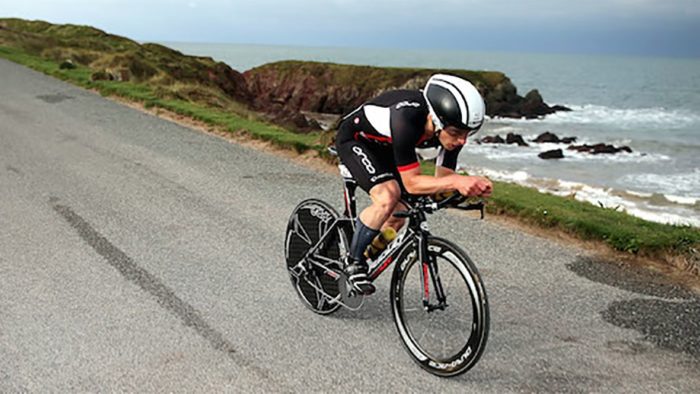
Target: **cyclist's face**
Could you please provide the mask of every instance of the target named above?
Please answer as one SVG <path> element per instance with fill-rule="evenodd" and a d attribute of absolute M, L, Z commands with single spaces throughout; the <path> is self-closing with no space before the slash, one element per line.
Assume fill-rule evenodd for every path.
<path fill-rule="evenodd" d="M 448 126 L 442 130 L 442 131 L 439 135 L 439 139 L 442 146 L 449 150 L 453 150 L 461 146 L 465 145 L 467 141 L 468 131 L 464 130 L 461 130 L 451 126 Z"/>

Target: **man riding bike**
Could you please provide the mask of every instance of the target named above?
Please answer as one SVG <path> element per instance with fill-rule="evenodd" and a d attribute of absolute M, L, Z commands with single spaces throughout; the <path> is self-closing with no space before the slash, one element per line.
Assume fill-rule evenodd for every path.
<path fill-rule="evenodd" d="M 336 137 L 336 147 L 340 158 L 362 189 L 369 193 L 372 203 L 359 214 L 349 252 L 350 261 L 345 270 L 354 289 L 361 294 L 371 294 L 376 289 L 367 276 L 368 265 L 363 255 L 364 251 L 378 233 L 386 227 L 401 228 L 404 220 L 393 217 L 392 212 L 407 209 L 400 201 L 402 191 L 412 194 L 430 194 L 448 191 L 456 191 L 465 196 L 478 195 L 488 197 L 492 190 L 492 184 L 487 178 L 455 174 L 458 155 L 468 136 L 475 134 L 484 123 L 485 109 L 484 100 L 474 86 L 466 80 L 451 75 L 437 74 L 431 77 L 423 90 L 397 90 L 385 92 L 365 103 L 342 119 Z M 439 147 L 435 176 L 421 175 L 418 159 L 415 148 Z"/>

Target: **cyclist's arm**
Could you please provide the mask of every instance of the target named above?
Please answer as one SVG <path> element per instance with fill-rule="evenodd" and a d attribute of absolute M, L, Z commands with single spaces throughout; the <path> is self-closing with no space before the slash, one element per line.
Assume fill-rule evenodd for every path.
<path fill-rule="evenodd" d="M 465 196 L 476 196 L 489 197 L 492 191 L 492 184 L 488 179 L 477 176 L 467 176 L 454 173 L 439 177 L 425 175 L 421 175 L 419 166 L 411 169 L 405 170 L 400 172 L 401 178 L 405 188 L 410 194 L 430 194 L 447 191 L 456 191 Z"/>
<path fill-rule="evenodd" d="M 445 174 L 433 176 L 427 175 L 421 175 L 420 167 L 418 166 L 414 168 L 400 171 L 402 182 L 407 191 L 411 194 L 432 194 L 444 191 L 453 191 L 457 189 L 453 186 L 455 182 L 454 177 L 461 176 L 448 169 L 443 168 Z M 438 166 L 436 169 L 436 175 L 440 170 Z M 447 173 L 449 171 L 452 173 Z"/>
<path fill-rule="evenodd" d="M 398 166 L 399 173 L 403 184 L 409 194 L 432 194 L 440 192 L 453 191 L 457 190 L 460 175 L 456 174 L 454 170 L 451 166 L 456 166 L 456 154 L 453 161 L 451 155 L 446 157 L 450 160 L 445 161 L 445 154 L 450 152 L 446 152 L 442 147 L 436 162 L 435 176 L 425 175 L 421 174 L 419 163 L 415 154 L 415 149 L 411 149 L 407 146 L 400 151 L 394 150 L 399 163 L 412 162 L 413 164 Z M 400 143 L 394 147 L 401 147 Z"/>
<path fill-rule="evenodd" d="M 449 151 L 438 157 L 436 168 L 435 176 L 422 175 L 420 171 L 420 167 L 416 159 L 415 163 L 402 167 L 398 167 L 403 184 L 407 191 L 412 194 L 431 194 L 439 192 L 456 191 L 464 195 L 471 196 L 480 195 L 486 197 L 490 195 L 492 188 L 491 182 L 485 178 L 472 176 L 465 176 L 456 174 L 453 168 L 456 167 L 456 156 L 459 152 Z"/>

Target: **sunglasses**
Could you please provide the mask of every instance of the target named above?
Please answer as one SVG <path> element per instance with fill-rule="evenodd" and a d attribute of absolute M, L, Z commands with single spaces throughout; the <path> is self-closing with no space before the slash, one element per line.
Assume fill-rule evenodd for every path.
<path fill-rule="evenodd" d="M 469 137 L 474 135 L 479 131 L 480 127 L 474 128 L 465 129 L 459 128 L 452 126 L 448 126 L 443 129 L 451 135 L 458 138 L 459 137 L 465 136 Z"/>

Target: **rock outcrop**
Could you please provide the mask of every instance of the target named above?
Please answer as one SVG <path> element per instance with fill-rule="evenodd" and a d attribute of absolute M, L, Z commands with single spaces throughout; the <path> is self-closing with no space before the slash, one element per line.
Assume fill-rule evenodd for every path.
<path fill-rule="evenodd" d="M 454 74 L 471 81 L 485 98 L 487 106 L 487 115 L 519 118 L 523 117 L 530 118 L 542 116 L 555 111 L 545 103 L 535 89 L 523 97 L 519 96 L 515 87 L 505 75 L 499 72 L 454 70 L 397 68 L 344 65 L 328 63 L 293 61 L 284 61 L 264 65 L 245 72 L 244 76 L 253 99 L 254 108 L 266 112 L 276 111 L 282 106 L 289 110 L 339 114 L 348 113 L 368 99 L 384 91 L 394 89 L 421 89 L 432 74 L 440 72 Z"/>

